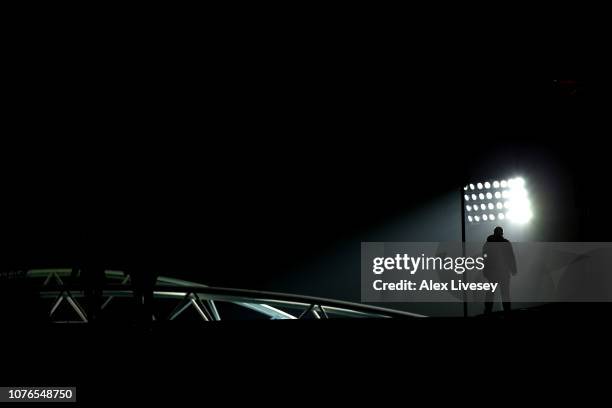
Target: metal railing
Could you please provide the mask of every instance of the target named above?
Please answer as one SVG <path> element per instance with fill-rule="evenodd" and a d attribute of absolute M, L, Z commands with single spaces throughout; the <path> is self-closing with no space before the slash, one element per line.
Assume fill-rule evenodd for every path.
<path fill-rule="evenodd" d="M 412 313 L 351 302 L 318 297 L 272 292 L 231 288 L 213 287 L 168 277 L 159 277 L 153 290 L 153 297 L 156 301 L 177 301 L 170 313 L 164 316 L 152 316 L 156 320 L 174 320 L 187 310 L 192 307 L 203 321 L 219 321 L 225 319 L 219 308 L 219 304 L 228 303 L 253 311 L 265 318 L 275 320 L 349 318 L 415 318 L 424 316 Z M 80 303 L 85 297 L 85 287 L 77 280 L 70 279 L 71 269 L 39 269 L 27 271 L 27 278 L 41 281 L 39 291 L 41 298 L 52 299 L 49 317 L 52 321 L 59 306 L 65 301 L 73 309 L 75 318 L 71 320 L 60 320 L 64 322 L 88 322 L 87 311 Z M 99 289 L 102 297 L 101 310 L 106 309 L 115 299 L 126 298 L 133 298 L 134 294 L 129 275 L 121 271 L 105 271 L 106 283 Z"/>

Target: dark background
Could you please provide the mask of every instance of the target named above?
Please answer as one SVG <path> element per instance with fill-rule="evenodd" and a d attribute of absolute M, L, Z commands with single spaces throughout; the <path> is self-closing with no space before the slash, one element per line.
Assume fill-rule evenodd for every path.
<path fill-rule="evenodd" d="M 294 18 L 280 19 L 282 27 L 252 18 L 251 25 L 211 24 L 218 17 L 210 13 L 194 24 L 172 19 L 150 19 L 146 10 L 92 26 L 93 14 L 82 15 L 67 25 L 33 9 L 7 31 L 4 63 L 0 231 L 3 269 L 71 264 L 86 259 L 116 268 L 153 265 L 177 276 L 205 283 L 254 288 L 280 288 L 279 281 L 295 291 L 317 294 L 328 282 L 310 280 L 311 273 L 353 264 L 361 240 L 444 239 L 457 236 L 459 219 L 438 202 L 471 178 L 520 172 L 539 182 L 544 223 L 533 240 L 610 240 L 606 179 L 608 172 L 606 102 L 609 86 L 605 78 L 582 80 L 575 86 L 557 84 L 541 75 L 498 71 L 487 65 L 469 68 L 439 47 L 427 45 L 423 55 L 414 51 L 429 35 L 393 34 L 395 24 L 379 31 L 361 18 L 353 25 L 368 32 L 341 28 L 351 17 L 330 16 L 325 23 L 295 24 Z M 506 383 L 542 391 L 544 377 L 557 381 L 557 389 L 576 390 L 576 378 L 595 373 L 585 362 L 605 366 L 606 315 L 577 314 L 530 320 L 499 321 L 430 319 L 422 323 L 390 322 L 325 322 L 320 325 L 231 325 L 161 329 L 154 334 L 123 328 L 96 330 L 55 326 L 46 330 L 2 327 L 5 384 L 78 384 L 83 401 L 155 398 L 206 400 L 210 388 L 228 401 L 241 398 L 291 403 L 298 397 L 313 405 L 322 403 L 320 388 L 335 391 L 340 401 L 362 397 L 411 399 L 398 390 L 434 390 L 458 402 L 485 389 L 506 390 Z M 380 378 L 394 380 L 389 392 L 381 393 Z M 284 386 L 297 391 L 289 396 L 278 390 Z M 332 286 L 326 294 L 346 295 Z M 138 27 L 147 21 L 155 30 Z M 127 36 L 119 28 L 132 27 Z"/>
<path fill-rule="evenodd" d="M 369 239 L 372 230 L 390 225 L 399 217 L 411 217 L 470 179 L 519 172 L 538 180 L 544 208 L 537 216 L 546 223 L 533 240 L 606 240 L 609 221 L 604 197 L 608 155 L 605 147 L 607 102 L 610 86 L 605 78 L 556 80 L 493 63 L 494 55 L 476 57 L 457 35 L 433 35 L 433 29 L 420 31 L 416 25 L 387 21 L 375 12 L 367 22 L 357 16 L 362 8 L 327 10 L 313 19 L 308 9 L 278 20 L 269 8 L 257 10 L 267 18 L 255 19 L 248 8 L 237 8 L 225 14 L 210 10 L 186 20 L 169 11 L 163 20 L 154 16 L 160 9 L 125 10 L 105 22 L 86 12 L 84 17 L 50 19 L 43 8 L 15 14 L 6 28 L 2 153 L 0 187 L 2 195 L 1 239 L 6 267 L 74 263 L 76 257 L 90 259 L 116 267 L 154 264 L 174 274 L 207 283 L 250 287 L 265 286 L 343 245 Z M 447 236 L 422 226 L 422 234 L 395 235 L 393 239 L 451 239 L 458 225 L 455 217 Z"/>
<path fill-rule="evenodd" d="M 157 263 L 174 274 L 202 282 L 234 286 L 259 286 L 348 240 L 365 241 L 369 231 L 426 207 L 470 180 L 524 173 L 540 181 L 543 209 L 538 217 L 548 223 L 532 240 L 606 240 L 610 219 L 605 198 L 608 154 L 605 142 L 606 81 L 579 82 L 568 90 L 549 79 L 416 76 L 400 68 L 356 65 L 338 55 L 323 59 L 327 68 L 316 70 L 304 62 L 278 69 L 279 64 L 298 56 L 314 64 L 315 56 L 297 48 L 258 55 L 266 64 L 232 62 L 230 71 L 211 58 L 202 72 L 188 65 L 180 76 L 175 70 L 164 78 L 148 72 L 128 74 L 121 69 L 109 71 L 105 65 L 74 71 L 44 69 L 41 65 L 29 66 L 11 81 L 2 161 L 3 217 L 2 237 L 9 262 L 66 265 L 80 257 L 107 262 L 111 267 Z M 438 240 L 460 238 L 451 234 Z M 419 234 L 405 237 L 419 241 Z"/>

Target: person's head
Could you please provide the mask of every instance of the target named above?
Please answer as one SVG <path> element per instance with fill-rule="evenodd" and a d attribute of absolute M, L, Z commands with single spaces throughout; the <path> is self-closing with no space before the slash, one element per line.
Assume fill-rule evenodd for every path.
<path fill-rule="evenodd" d="M 503 237 L 504 231 L 503 233 L 503 228 L 499 226 L 497 226 L 494 230 L 494 236 L 499 238 Z"/>

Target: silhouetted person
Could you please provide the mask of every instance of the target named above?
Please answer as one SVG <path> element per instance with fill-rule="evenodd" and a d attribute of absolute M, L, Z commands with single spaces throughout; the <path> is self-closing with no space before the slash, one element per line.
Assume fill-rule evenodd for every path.
<path fill-rule="evenodd" d="M 496 291 L 501 293 L 504 312 L 508 313 L 511 309 L 510 286 L 510 277 L 517 274 L 516 263 L 512 247 L 508 240 L 504 238 L 502 228 L 498 226 L 494 230 L 494 234 L 489 236 L 483 248 L 483 254 L 486 254 L 485 263 L 483 274 L 488 281 L 492 283 L 498 283 Z M 495 292 L 486 292 L 485 303 L 485 314 L 492 313 Z"/>

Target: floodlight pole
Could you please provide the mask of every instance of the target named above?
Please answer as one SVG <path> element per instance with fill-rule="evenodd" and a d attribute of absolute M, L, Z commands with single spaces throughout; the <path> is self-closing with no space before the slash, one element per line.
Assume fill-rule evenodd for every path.
<path fill-rule="evenodd" d="M 466 235 L 465 212 L 465 191 L 462 186 L 460 191 L 461 201 L 461 224 L 462 246 L 462 255 L 464 259 L 466 255 Z M 464 317 L 468 317 L 468 297 L 467 292 L 464 288 L 463 311 Z M 464 273 L 464 277 L 466 277 L 466 284 L 467 282 L 467 269 Z"/>

